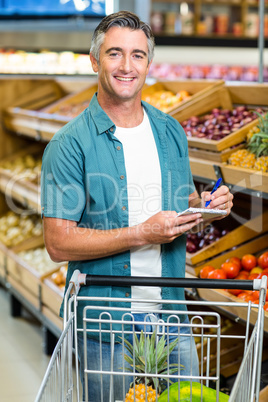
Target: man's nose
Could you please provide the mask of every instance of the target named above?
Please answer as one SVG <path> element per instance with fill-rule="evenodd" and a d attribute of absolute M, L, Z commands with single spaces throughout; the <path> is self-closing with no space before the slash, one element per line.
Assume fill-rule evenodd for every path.
<path fill-rule="evenodd" d="M 132 68 L 132 66 L 131 57 L 126 55 L 122 58 L 121 63 L 121 67 L 120 65 L 121 71 L 127 72 L 130 72 Z"/>

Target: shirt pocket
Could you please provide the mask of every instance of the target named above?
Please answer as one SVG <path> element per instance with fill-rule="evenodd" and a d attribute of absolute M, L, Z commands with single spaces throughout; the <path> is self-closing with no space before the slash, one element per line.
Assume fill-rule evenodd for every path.
<path fill-rule="evenodd" d="M 179 157 L 171 160 L 171 199 L 172 209 L 176 210 L 177 212 L 182 211 L 188 207 L 190 190 L 190 183 L 189 185 L 190 180 L 189 161 L 188 157 Z"/>

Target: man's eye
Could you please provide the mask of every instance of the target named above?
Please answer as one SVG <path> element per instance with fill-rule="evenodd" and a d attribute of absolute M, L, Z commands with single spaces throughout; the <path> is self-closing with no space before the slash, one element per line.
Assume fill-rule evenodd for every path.
<path fill-rule="evenodd" d="M 135 54 L 134 57 L 134 58 L 138 59 L 142 59 L 143 57 L 143 56 L 139 54 Z"/>
<path fill-rule="evenodd" d="M 119 56 L 119 53 L 117 52 L 113 52 L 115 53 L 110 53 L 110 57 L 115 57 Z"/>

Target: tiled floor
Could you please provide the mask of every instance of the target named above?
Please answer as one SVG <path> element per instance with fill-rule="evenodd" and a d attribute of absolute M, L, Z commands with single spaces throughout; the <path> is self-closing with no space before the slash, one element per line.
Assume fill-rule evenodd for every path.
<path fill-rule="evenodd" d="M 11 318 L 9 311 L 9 295 L 0 285 L 0 402 L 33 402 L 35 399 L 50 358 L 43 353 L 42 340 L 42 330 L 40 324 L 30 315 L 23 309 L 22 317 L 16 318 Z"/>

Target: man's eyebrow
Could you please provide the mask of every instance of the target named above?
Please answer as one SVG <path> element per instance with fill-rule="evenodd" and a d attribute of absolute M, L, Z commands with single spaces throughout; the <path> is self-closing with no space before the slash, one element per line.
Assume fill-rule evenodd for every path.
<path fill-rule="evenodd" d="M 112 51 L 122 51 L 122 48 L 118 47 L 112 47 L 108 49 L 107 49 L 105 53 L 108 53 Z"/>
<path fill-rule="evenodd" d="M 118 47 L 112 47 L 108 49 L 107 49 L 105 53 L 107 54 L 113 51 L 118 51 L 122 52 L 123 50 L 122 48 Z M 140 49 L 133 49 L 132 53 L 141 53 L 145 56 L 147 56 L 147 53 L 144 51 Z"/>

